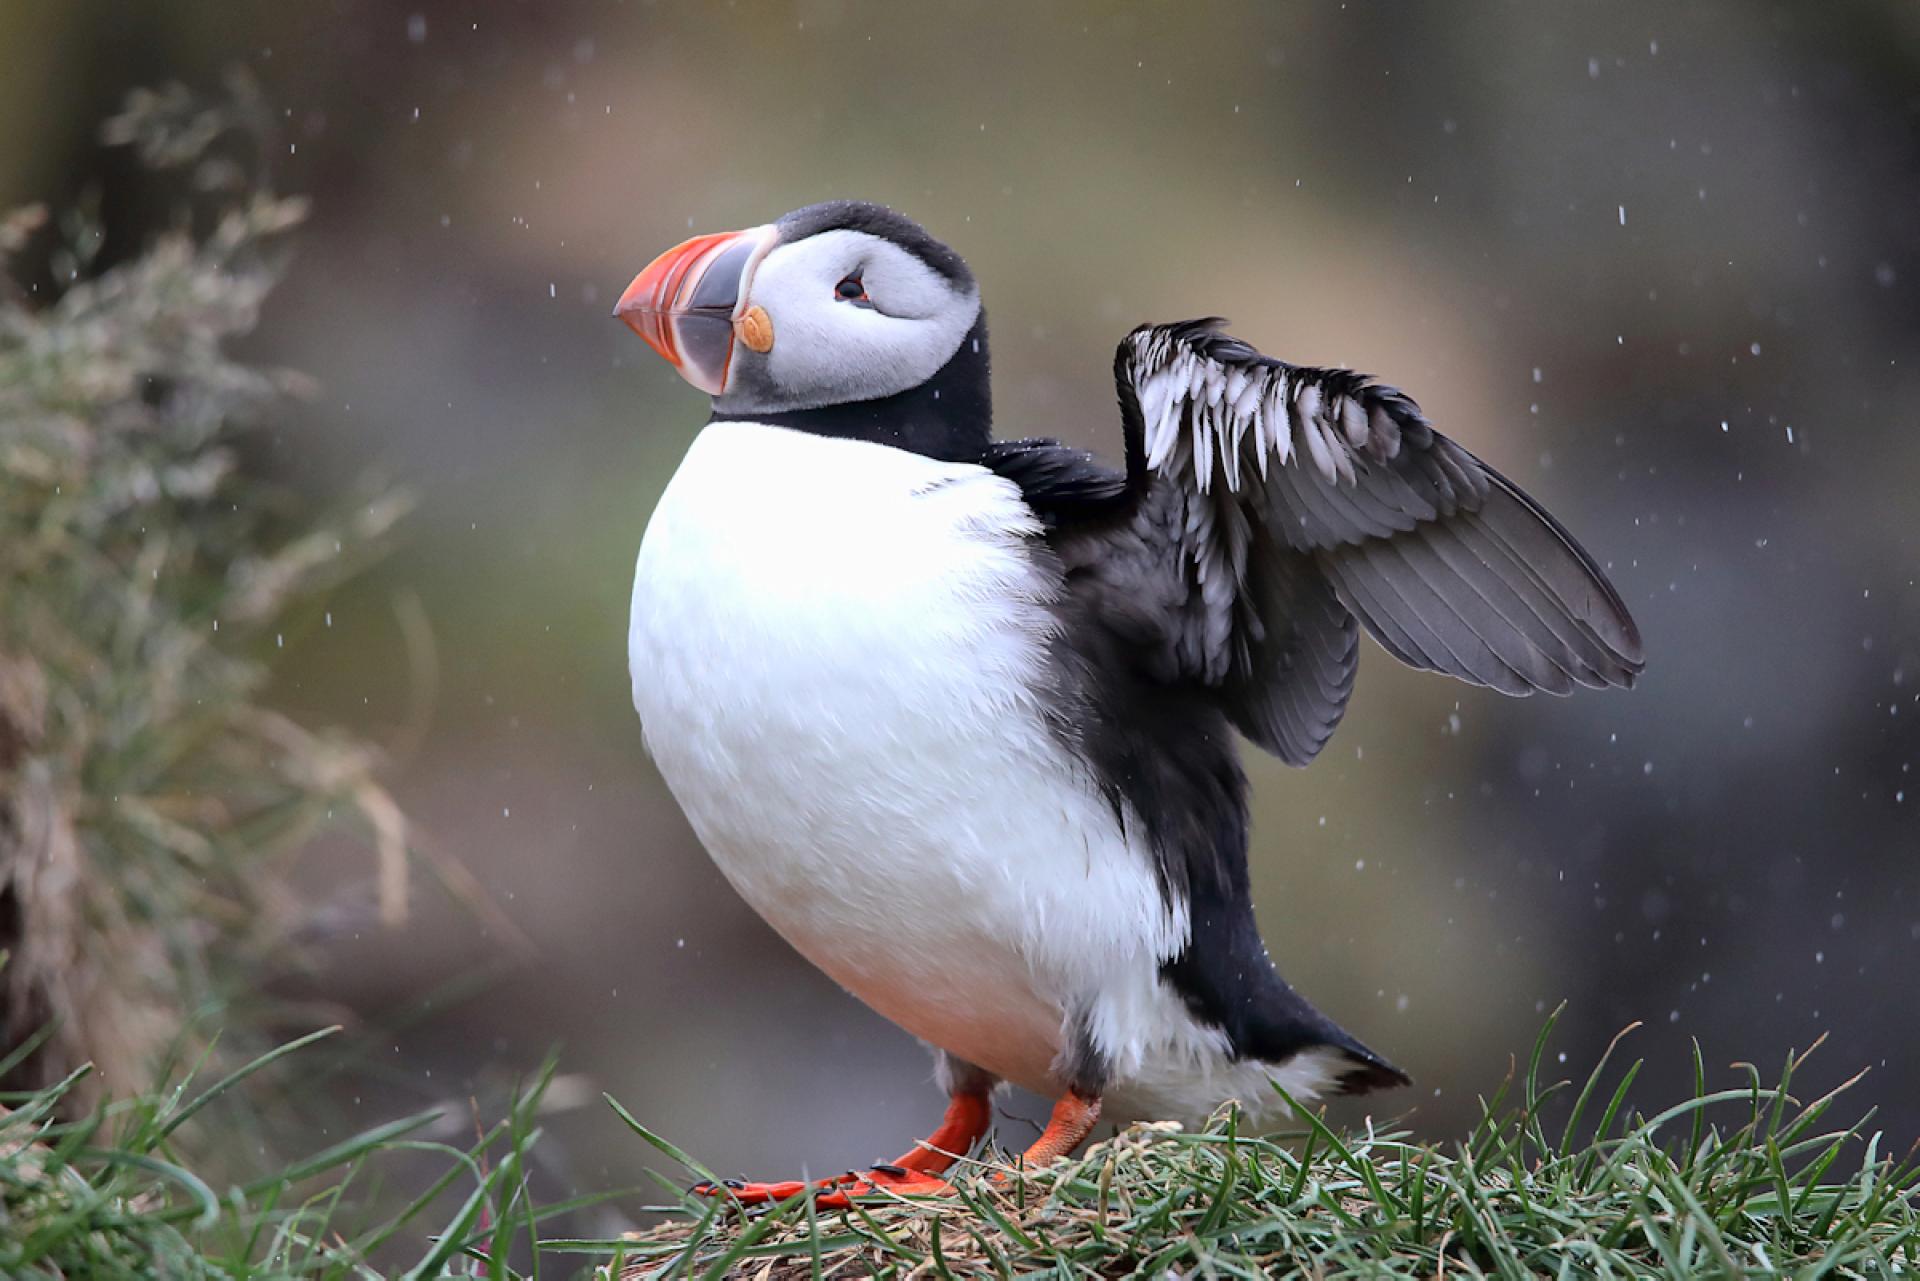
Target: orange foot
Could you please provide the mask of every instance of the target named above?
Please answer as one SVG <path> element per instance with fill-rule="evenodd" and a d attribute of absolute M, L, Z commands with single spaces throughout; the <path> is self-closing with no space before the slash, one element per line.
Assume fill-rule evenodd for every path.
<path fill-rule="evenodd" d="M 951 1195 L 954 1190 L 951 1184 L 936 1175 L 891 1164 L 882 1164 L 865 1171 L 849 1172 L 832 1179 L 815 1181 L 745 1182 L 730 1180 L 718 1185 L 708 1182 L 697 1183 L 691 1190 L 695 1195 L 724 1197 L 729 1196 L 744 1204 L 761 1204 L 783 1201 L 809 1190 L 816 1192 L 816 1205 L 823 1209 L 849 1208 L 854 1198 L 872 1195 L 883 1190 L 905 1196 Z"/>
<path fill-rule="evenodd" d="M 879 1163 L 871 1169 L 816 1182 L 790 1181 L 768 1183 L 727 1181 L 719 1186 L 705 1181 L 692 1187 L 694 1195 L 729 1196 L 745 1204 L 761 1204 L 784 1200 L 811 1189 L 818 1193 L 817 1206 L 828 1209 L 847 1208 L 853 1198 L 870 1195 L 883 1190 L 910 1196 L 950 1195 L 955 1190 L 940 1176 L 984 1136 L 991 1120 L 988 1098 L 984 1091 L 953 1095 L 942 1123 L 932 1136 L 893 1163 Z"/>
<path fill-rule="evenodd" d="M 1068 1155 L 1086 1139 L 1099 1120 L 1102 1104 L 1099 1096 L 1071 1090 L 1055 1102 L 1047 1127 L 1020 1158 L 1021 1169 L 1032 1170 L 1043 1168 Z M 993 1183 L 1004 1185 L 1010 1182 L 1011 1171 L 999 1170 L 988 1176 Z"/>

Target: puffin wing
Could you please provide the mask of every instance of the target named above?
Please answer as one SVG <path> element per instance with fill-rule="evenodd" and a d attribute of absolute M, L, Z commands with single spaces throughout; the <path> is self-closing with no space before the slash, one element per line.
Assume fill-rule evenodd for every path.
<path fill-rule="evenodd" d="M 1639 631 L 1595 561 L 1550 514 L 1506 478 L 1433 428 L 1406 394 L 1350 371 L 1296 366 L 1264 355 L 1207 319 L 1137 328 L 1118 347 L 1115 370 L 1127 440 L 1129 483 L 1141 500 L 1136 532 L 1179 561 L 1184 585 L 1170 650 L 1179 675 L 1217 689 L 1234 724 L 1261 746 L 1295 765 L 1309 762 L 1332 734 L 1351 692 L 1357 656 L 1356 620 L 1400 661 L 1513 695 L 1630 685 L 1643 665 Z"/>

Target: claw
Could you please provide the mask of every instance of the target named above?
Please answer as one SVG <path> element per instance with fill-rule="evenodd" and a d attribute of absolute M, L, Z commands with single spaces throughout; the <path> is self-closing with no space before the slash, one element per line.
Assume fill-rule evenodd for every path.
<path fill-rule="evenodd" d="M 866 1176 L 830 1189 L 822 1188 L 816 1200 L 817 1207 L 823 1209 L 848 1209 L 855 1199 L 888 1192 L 898 1195 L 920 1197 L 953 1195 L 955 1191 L 951 1184 L 939 1177 L 896 1167 L 888 1170 L 876 1165 Z"/>
<path fill-rule="evenodd" d="M 723 1188 L 706 1181 L 693 1187 L 694 1195 L 716 1196 L 728 1195 L 742 1204 L 764 1204 L 785 1200 L 806 1191 L 814 1193 L 820 1208 L 846 1208 L 853 1198 L 884 1192 L 920 1196 L 953 1195 L 954 1188 L 939 1177 L 978 1143 L 988 1129 L 991 1113 L 985 1089 L 953 1094 L 941 1124 L 932 1136 L 893 1162 L 877 1162 L 867 1171 L 851 1171 L 834 1178 L 809 1183 L 797 1182 L 759 1183 L 727 1180 Z"/>
<path fill-rule="evenodd" d="M 814 1193 L 818 1207 L 828 1209 L 848 1209 L 853 1199 L 885 1192 L 915 1196 L 951 1195 L 953 1186 L 939 1177 L 891 1164 L 880 1164 L 867 1171 L 850 1171 L 842 1175 L 810 1184 L 794 1181 L 760 1183 L 726 1180 L 723 1188 L 707 1181 L 696 1184 L 690 1191 L 697 1196 L 729 1196 L 743 1204 L 764 1204 L 786 1200 L 803 1192 Z"/>

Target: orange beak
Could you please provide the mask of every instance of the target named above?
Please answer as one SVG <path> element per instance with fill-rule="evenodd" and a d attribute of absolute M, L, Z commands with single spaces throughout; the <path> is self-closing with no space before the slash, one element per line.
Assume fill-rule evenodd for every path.
<path fill-rule="evenodd" d="M 749 309 L 751 278 L 761 259 L 778 242 L 774 226 L 767 225 L 743 231 L 697 236 L 665 252 L 643 269 L 621 296 L 613 312 L 690 383 L 716 397 L 725 391 L 736 339 L 735 322 Z"/>

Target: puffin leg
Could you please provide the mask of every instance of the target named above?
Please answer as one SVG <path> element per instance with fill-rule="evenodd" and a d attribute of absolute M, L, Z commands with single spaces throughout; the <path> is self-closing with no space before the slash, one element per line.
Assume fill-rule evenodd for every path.
<path fill-rule="evenodd" d="M 989 1128 L 991 1116 L 988 1094 L 984 1091 L 952 1094 L 944 1117 L 935 1132 L 891 1164 L 918 1173 L 932 1175 L 942 1174 L 960 1158 L 968 1154 Z"/>
<path fill-rule="evenodd" d="M 1100 1119 L 1104 1091 L 1112 1076 L 1111 1060 L 1095 1034 L 1096 1021 L 1091 1007 L 1082 1007 L 1074 1013 L 1065 1026 L 1065 1047 L 1054 1065 L 1057 1076 L 1067 1087 L 1055 1102 L 1048 1123 L 1040 1136 L 1021 1156 L 1020 1166 L 1027 1169 L 1041 1168 L 1071 1153 L 1086 1139 Z"/>
<path fill-rule="evenodd" d="M 810 1189 L 820 1194 L 815 1204 L 822 1208 L 845 1208 L 853 1198 L 884 1190 L 906 1195 L 943 1195 L 953 1190 L 940 1175 L 971 1150 L 988 1129 L 991 1113 L 985 1089 L 952 1094 L 944 1118 L 934 1133 L 896 1161 L 822 1180 L 712 1184 L 704 1181 L 692 1189 L 695 1195 L 729 1196 L 745 1204 L 762 1204 L 786 1199 Z"/>
<path fill-rule="evenodd" d="M 1041 1135 L 1022 1155 L 1021 1164 L 1028 1169 L 1045 1166 L 1069 1154 L 1083 1142 L 1098 1122 L 1101 1111 L 1101 1097 L 1073 1088 L 1056 1100 L 1048 1123 Z"/>

